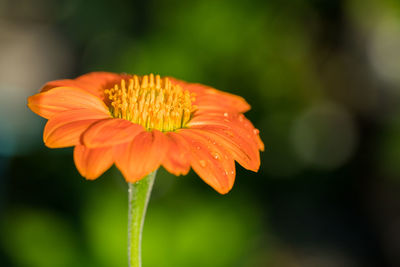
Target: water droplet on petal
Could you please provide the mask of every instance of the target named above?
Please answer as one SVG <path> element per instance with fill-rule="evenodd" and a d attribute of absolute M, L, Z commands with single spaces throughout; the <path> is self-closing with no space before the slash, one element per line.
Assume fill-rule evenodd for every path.
<path fill-rule="evenodd" d="M 214 158 L 214 159 L 219 160 L 221 159 L 221 155 L 217 152 L 213 152 L 211 153 Z"/>
<path fill-rule="evenodd" d="M 229 136 L 233 137 L 234 135 L 232 131 L 227 130 L 223 131 Z"/>
<path fill-rule="evenodd" d="M 231 171 L 231 174 L 234 175 L 234 171 Z"/>
<path fill-rule="evenodd" d="M 199 150 L 202 148 L 199 146 L 197 146 L 196 149 Z"/>
<path fill-rule="evenodd" d="M 200 160 L 199 163 L 203 168 L 206 167 L 207 164 L 205 160 Z"/>
<path fill-rule="evenodd" d="M 253 129 L 254 134 L 257 135 L 259 134 L 259 130 L 257 129 Z"/>
<path fill-rule="evenodd" d="M 226 112 L 222 115 L 224 115 L 224 117 L 228 117 L 229 114 Z"/>

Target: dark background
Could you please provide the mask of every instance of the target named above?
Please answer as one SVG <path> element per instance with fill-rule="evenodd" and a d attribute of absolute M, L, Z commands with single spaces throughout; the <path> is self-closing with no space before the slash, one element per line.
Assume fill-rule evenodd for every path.
<path fill-rule="evenodd" d="M 209 85 L 221 90 L 241 95 L 252 105 L 252 110 L 246 114 L 260 131 L 266 146 L 259 173 L 252 173 L 238 166 L 235 186 L 227 196 L 219 195 L 191 172 L 187 177 L 175 177 L 160 169 L 150 204 L 144 231 L 143 256 L 144 266 L 176 266 L 367 267 L 400 266 L 400 2 L 396 0 L 292 0 L 236 1 L 230 0 L 160 1 L 0 0 L 0 266 L 38 267 L 97 266 L 126 266 L 127 186 L 122 176 L 114 167 L 96 181 L 85 181 L 74 168 L 71 149 L 50 150 L 43 145 L 41 135 L 45 121 L 26 108 L 26 98 L 35 93 L 46 81 L 74 77 L 92 71 L 105 71 L 147 74 L 151 72 Z"/>

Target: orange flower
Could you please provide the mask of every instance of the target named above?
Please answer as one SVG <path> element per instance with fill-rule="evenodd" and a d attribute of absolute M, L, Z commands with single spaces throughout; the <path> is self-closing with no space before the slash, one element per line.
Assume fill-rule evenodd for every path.
<path fill-rule="evenodd" d="M 235 177 L 235 160 L 246 169 L 258 171 L 260 163 L 259 151 L 264 148 L 258 132 L 242 113 L 251 108 L 243 98 L 199 84 L 188 83 L 169 77 L 162 78 L 152 74 L 143 76 L 97 72 L 93 72 L 74 79 L 58 80 L 47 83 L 38 94 L 29 97 L 28 106 L 34 112 L 48 120 L 43 133 L 44 144 L 51 148 L 58 148 L 74 146 L 74 160 L 79 173 L 88 179 L 96 179 L 115 163 L 128 182 L 136 182 L 162 165 L 168 171 L 176 175 L 186 175 L 191 168 L 207 183 L 220 193 L 225 194 L 232 188 Z"/>

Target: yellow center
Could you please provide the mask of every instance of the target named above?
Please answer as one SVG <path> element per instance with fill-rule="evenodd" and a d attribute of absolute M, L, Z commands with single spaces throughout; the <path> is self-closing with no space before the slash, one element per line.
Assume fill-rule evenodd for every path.
<path fill-rule="evenodd" d="M 162 131 L 173 131 L 177 129 L 185 127 L 195 109 L 191 102 L 194 101 L 194 95 L 187 90 L 183 90 L 181 86 L 172 84 L 168 78 L 162 78 L 158 75 L 149 74 L 151 75 L 140 76 L 134 75 L 126 79 L 122 79 L 119 84 L 115 84 L 113 88 L 103 91 L 109 100 L 109 106 L 111 113 L 114 118 L 122 118 L 143 126 L 148 130 L 155 129 Z"/>

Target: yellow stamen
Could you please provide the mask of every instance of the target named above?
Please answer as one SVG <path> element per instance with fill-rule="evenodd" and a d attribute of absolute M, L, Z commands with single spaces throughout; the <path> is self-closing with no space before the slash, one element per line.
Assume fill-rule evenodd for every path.
<path fill-rule="evenodd" d="M 194 94 L 186 90 L 183 90 L 181 86 L 172 84 L 168 78 L 162 78 L 158 75 L 149 74 L 141 77 L 133 74 L 129 79 L 123 80 L 112 88 L 104 91 L 109 100 L 109 106 L 111 113 L 114 118 L 122 118 L 144 126 L 147 130 L 156 129 L 162 131 L 173 131 L 177 129 L 185 127 L 195 109 L 191 102 L 194 101 Z"/>

